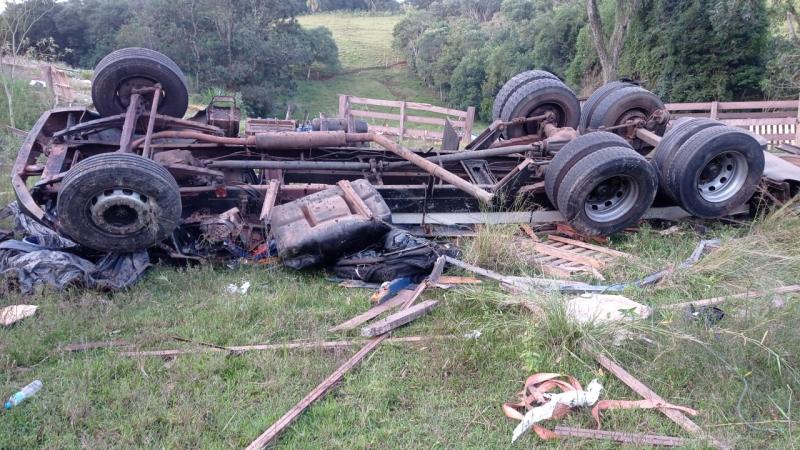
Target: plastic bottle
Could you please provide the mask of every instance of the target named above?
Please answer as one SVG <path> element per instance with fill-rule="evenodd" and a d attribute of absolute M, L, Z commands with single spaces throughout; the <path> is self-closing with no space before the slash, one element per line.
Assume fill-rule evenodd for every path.
<path fill-rule="evenodd" d="M 39 380 L 35 380 L 26 386 L 21 390 L 10 397 L 4 406 L 6 410 L 8 410 L 24 401 L 26 399 L 32 396 L 42 388 L 43 383 Z"/>

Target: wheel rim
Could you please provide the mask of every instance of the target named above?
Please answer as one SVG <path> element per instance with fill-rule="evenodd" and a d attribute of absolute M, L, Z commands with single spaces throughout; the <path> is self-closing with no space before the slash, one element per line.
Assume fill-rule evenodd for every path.
<path fill-rule="evenodd" d="M 126 235 L 135 233 L 145 228 L 151 223 L 152 211 L 148 197 L 138 192 L 125 188 L 115 188 L 101 192 L 93 197 L 89 208 L 90 218 L 94 226 L 107 233 L 118 235 Z"/>
<path fill-rule="evenodd" d="M 699 173 L 697 181 L 697 188 L 702 198 L 707 201 L 715 203 L 725 201 L 731 198 L 739 192 L 743 186 L 747 178 L 748 168 L 748 163 L 743 153 L 731 151 L 722 153 L 713 158 Z"/>
<path fill-rule="evenodd" d="M 629 212 L 636 204 L 639 194 L 639 187 L 632 177 L 625 175 L 618 175 L 604 179 L 595 186 L 585 200 L 585 204 L 584 208 L 588 218 L 596 222 L 609 222 L 619 219 Z"/>

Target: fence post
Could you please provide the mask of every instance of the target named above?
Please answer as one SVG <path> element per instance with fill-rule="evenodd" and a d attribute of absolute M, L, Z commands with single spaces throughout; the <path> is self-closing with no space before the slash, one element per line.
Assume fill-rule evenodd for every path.
<path fill-rule="evenodd" d="M 710 118 L 714 120 L 718 119 L 718 101 L 714 101 L 712 102 L 711 103 L 710 114 Z"/>
<path fill-rule="evenodd" d="M 795 124 L 795 145 L 800 146 L 800 95 L 798 98 L 797 112 Z"/>
<path fill-rule="evenodd" d="M 45 79 L 46 87 L 53 99 L 53 105 L 58 105 L 59 99 L 57 93 L 54 79 L 52 66 L 49 64 L 44 64 L 42 67 L 43 76 Z"/>
<path fill-rule="evenodd" d="M 475 117 L 475 107 L 471 106 L 467 108 L 467 114 L 465 118 L 464 134 L 464 138 L 465 146 L 471 142 L 471 134 Z"/>
<path fill-rule="evenodd" d="M 347 119 L 349 115 L 348 100 L 349 95 L 339 94 L 339 109 L 338 113 L 339 117 Z"/>
<path fill-rule="evenodd" d="M 404 138 L 405 129 L 406 113 L 406 101 L 401 101 L 400 106 L 400 110 L 399 133 L 399 139 L 401 142 Z"/>

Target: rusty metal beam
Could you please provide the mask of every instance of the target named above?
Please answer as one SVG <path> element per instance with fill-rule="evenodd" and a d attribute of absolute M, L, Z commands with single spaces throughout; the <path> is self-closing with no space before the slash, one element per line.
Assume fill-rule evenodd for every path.
<path fill-rule="evenodd" d="M 126 111 L 119 146 L 119 152 L 130 152 L 131 148 L 131 142 L 135 129 L 136 122 L 140 115 L 139 105 L 140 107 L 141 94 L 133 93 L 130 98 L 130 102 Z"/>
<path fill-rule="evenodd" d="M 153 134 L 156 116 L 161 94 L 161 89 L 160 85 L 156 85 L 153 94 L 153 98 L 151 106 L 150 115 L 148 122 L 142 154 L 143 157 L 150 159 L 152 134 Z"/>

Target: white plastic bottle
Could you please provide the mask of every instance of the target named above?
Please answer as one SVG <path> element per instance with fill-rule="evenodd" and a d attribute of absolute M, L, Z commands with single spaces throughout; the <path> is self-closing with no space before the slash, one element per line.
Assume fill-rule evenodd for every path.
<path fill-rule="evenodd" d="M 20 391 L 12 395 L 4 405 L 5 409 L 8 410 L 15 406 L 19 404 L 26 399 L 32 396 L 42 388 L 43 383 L 39 380 L 35 380 L 20 390 Z"/>

